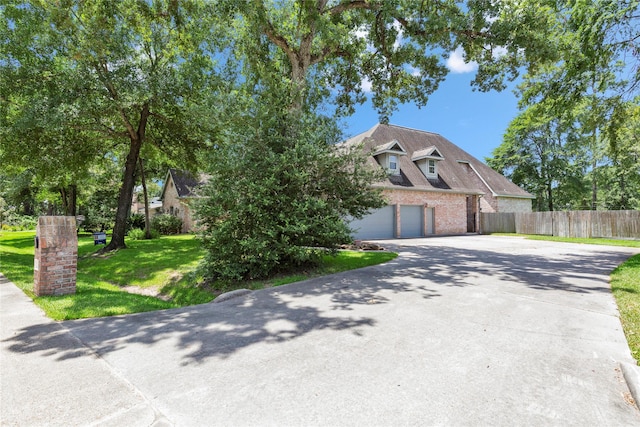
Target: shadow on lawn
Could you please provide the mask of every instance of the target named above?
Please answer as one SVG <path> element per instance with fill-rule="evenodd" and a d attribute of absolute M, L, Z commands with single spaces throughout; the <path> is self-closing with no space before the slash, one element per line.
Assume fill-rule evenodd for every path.
<path fill-rule="evenodd" d="M 462 299 L 464 294 L 452 293 L 455 288 L 494 288 L 506 292 L 526 290 L 531 296 L 554 291 L 553 297 L 577 305 L 585 303 L 583 299 L 576 299 L 575 295 L 610 293 L 607 278 L 612 269 L 628 257 L 630 253 L 597 251 L 574 254 L 569 249 L 553 258 L 541 251 L 533 253 L 514 253 L 477 249 L 465 249 L 438 244 L 437 238 L 419 247 L 388 247 L 401 252 L 401 256 L 385 264 L 296 283 L 288 286 L 257 291 L 247 297 L 234 299 L 220 304 L 210 304 L 117 317 L 71 321 L 62 324 L 84 343 L 100 354 L 115 352 L 133 344 L 152 347 L 163 341 L 162 351 L 166 351 L 168 344 L 182 364 L 198 363 L 210 358 L 225 358 L 244 348 L 260 343 L 277 344 L 296 339 L 318 329 L 361 335 L 367 328 L 376 328 L 376 305 L 388 304 L 398 293 L 416 297 L 426 308 L 446 292 Z M 61 326 L 55 323 L 27 327 L 8 339 L 10 350 L 16 352 L 44 352 L 62 359 L 81 354 L 78 349 L 70 349 L 59 345 L 54 331 Z"/>

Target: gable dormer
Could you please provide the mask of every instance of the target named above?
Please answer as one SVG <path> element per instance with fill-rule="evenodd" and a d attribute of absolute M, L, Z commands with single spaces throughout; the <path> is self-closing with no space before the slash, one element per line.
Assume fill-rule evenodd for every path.
<path fill-rule="evenodd" d="M 408 154 L 397 140 L 393 140 L 385 144 L 378 146 L 374 149 L 373 156 L 381 166 L 387 170 L 390 175 L 400 175 L 400 167 L 399 160 L 400 156 L 405 156 Z"/>
<path fill-rule="evenodd" d="M 425 149 L 414 152 L 414 153 L 411 159 L 428 179 L 438 179 L 438 163 L 445 159 L 440 153 L 434 145 Z"/>

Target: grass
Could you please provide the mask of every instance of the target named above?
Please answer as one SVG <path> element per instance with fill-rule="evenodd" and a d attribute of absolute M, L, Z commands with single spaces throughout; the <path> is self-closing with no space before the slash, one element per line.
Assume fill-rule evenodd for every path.
<path fill-rule="evenodd" d="M 54 320 L 65 320 L 92 317 L 100 317 L 180 307 L 209 302 L 220 293 L 220 289 L 205 288 L 199 285 L 196 268 L 204 253 L 200 248 L 199 242 L 191 235 L 167 236 L 152 240 L 127 240 L 127 249 L 103 255 L 95 253 L 103 246 L 94 246 L 92 235 L 79 236 L 78 245 L 78 266 L 75 295 L 36 297 L 33 292 L 34 231 L 22 232 L 1 232 L 0 237 L 0 271 L 27 294 Z M 302 280 L 312 277 L 378 264 L 395 258 L 398 254 L 385 252 L 364 252 L 342 251 L 336 257 L 326 256 L 318 269 L 283 276 L 267 281 L 255 281 L 235 284 L 236 288 L 260 289 L 264 287 L 277 286 Z M 127 292 L 123 286 L 134 286 L 139 292 L 152 289 L 168 299 L 164 300 L 158 297 Z M 228 286 L 221 290 L 229 290 Z"/>
<path fill-rule="evenodd" d="M 617 303 L 624 332 L 632 354 L 636 361 L 640 361 L 640 253 L 630 258 L 615 269 L 610 276 L 611 289 Z M 551 236 L 529 235 L 517 235 L 533 240 L 543 240 L 572 243 L 633 247 L 640 247 L 640 240 L 620 240 L 597 238 L 568 238 Z M 507 234 L 514 237 L 514 234 Z"/>
<path fill-rule="evenodd" d="M 640 361 L 640 254 L 632 257 L 615 269 L 611 275 L 611 285 L 613 294 L 616 299 L 625 335 L 633 356 L 638 361 Z"/>
<path fill-rule="evenodd" d="M 585 244 L 602 245 L 612 246 L 635 247 L 640 247 L 640 240 L 620 239 L 592 238 L 576 238 L 540 235 L 531 235 L 512 233 L 491 233 L 491 235 L 498 236 L 524 237 L 530 240 L 539 240 L 560 242 Z"/>

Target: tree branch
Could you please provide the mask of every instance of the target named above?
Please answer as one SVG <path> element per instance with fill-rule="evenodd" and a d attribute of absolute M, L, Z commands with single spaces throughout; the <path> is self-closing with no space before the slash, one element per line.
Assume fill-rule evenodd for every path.
<path fill-rule="evenodd" d="M 128 132 L 128 136 L 134 139 L 138 137 L 133 126 L 126 115 L 124 110 L 119 104 L 119 96 L 116 89 L 108 77 L 109 74 L 108 65 L 105 60 L 100 60 L 100 63 L 95 65 L 96 70 L 99 76 L 102 76 L 103 83 L 105 86 L 111 97 L 118 105 L 118 111 Z"/>
<path fill-rule="evenodd" d="M 372 10 L 378 6 L 372 4 L 367 0 L 353 0 L 355 1 L 350 1 L 339 4 L 328 9 L 327 12 L 332 15 L 338 15 L 346 11 L 358 9 L 363 9 Z"/>

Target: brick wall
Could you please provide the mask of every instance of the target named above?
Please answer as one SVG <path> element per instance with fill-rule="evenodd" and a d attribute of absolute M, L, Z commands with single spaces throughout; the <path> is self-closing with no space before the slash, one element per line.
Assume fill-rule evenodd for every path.
<path fill-rule="evenodd" d="M 76 293 L 77 253 L 77 239 L 75 218 L 67 216 L 45 216 L 39 217 L 36 234 L 36 244 L 34 260 L 34 292 L 37 296 L 46 295 L 59 295 Z"/>
<path fill-rule="evenodd" d="M 399 190 L 385 190 L 383 193 L 390 205 L 396 205 L 396 210 L 397 226 L 396 235 L 400 234 L 401 217 L 400 214 L 400 205 L 420 205 L 434 208 L 434 234 L 459 234 L 467 232 L 467 214 L 466 195 L 462 194 L 411 191 Z"/>
<path fill-rule="evenodd" d="M 164 213 L 174 215 L 178 217 L 182 220 L 182 232 L 185 233 L 189 232 L 193 226 L 193 221 L 191 213 L 191 209 L 189 205 L 189 199 L 180 199 L 172 179 L 171 178 L 167 185 L 162 202 L 162 206 Z"/>
<path fill-rule="evenodd" d="M 469 179 L 473 182 L 474 186 L 473 188 L 477 189 L 484 194 L 480 201 L 482 212 L 498 212 L 498 200 L 493 196 L 493 192 L 489 189 L 475 171 L 471 167 L 468 163 L 466 164 L 461 164 Z"/>

